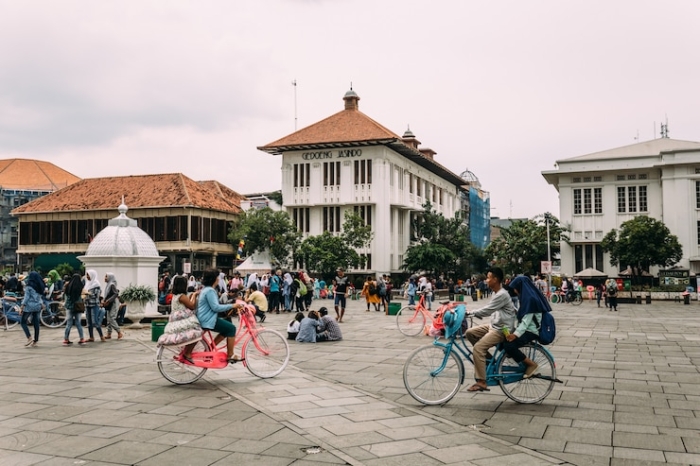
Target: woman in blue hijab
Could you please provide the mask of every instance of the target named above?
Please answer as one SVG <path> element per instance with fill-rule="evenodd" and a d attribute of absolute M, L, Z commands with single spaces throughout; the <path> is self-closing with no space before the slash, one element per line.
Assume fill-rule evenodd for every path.
<path fill-rule="evenodd" d="M 520 305 L 517 314 L 518 325 L 515 330 L 506 336 L 506 342 L 503 347 L 510 358 L 519 363 L 524 363 L 527 367 L 524 376 L 525 380 L 535 374 L 538 364 L 525 356 L 519 348 L 539 338 L 539 329 L 543 312 L 551 312 L 551 308 L 545 297 L 527 276 L 519 276 L 510 282 L 509 286 L 518 296 Z"/>

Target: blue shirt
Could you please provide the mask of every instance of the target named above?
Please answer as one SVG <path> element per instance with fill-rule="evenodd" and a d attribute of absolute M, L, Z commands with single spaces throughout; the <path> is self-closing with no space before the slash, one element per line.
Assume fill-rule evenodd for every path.
<path fill-rule="evenodd" d="M 42 306 L 43 302 L 42 296 L 38 293 L 30 286 L 25 286 L 25 293 L 21 304 L 24 308 L 24 312 L 31 313 L 35 313 L 41 311 Z"/>
<path fill-rule="evenodd" d="M 316 342 L 317 328 L 322 324 L 317 320 L 313 319 L 309 317 L 305 317 L 301 322 L 299 332 L 296 338 L 296 341 L 301 342 Z"/>
<path fill-rule="evenodd" d="M 270 291 L 275 293 L 280 291 L 280 285 L 282 280 L 279 276 L 275 275 L 274 274 L 269 281 L 269 285 Z"/>
<path fill-rule="evenodd" d="M 200 293 L 198 297 L 197 316 L 202 328 L 207 329 L 214 329 L 219 312 L 225 312 L 233 308 L 231 304 L 221 304 L 219 301 L 217 292 L 211 287 L 205 287 Z"/>

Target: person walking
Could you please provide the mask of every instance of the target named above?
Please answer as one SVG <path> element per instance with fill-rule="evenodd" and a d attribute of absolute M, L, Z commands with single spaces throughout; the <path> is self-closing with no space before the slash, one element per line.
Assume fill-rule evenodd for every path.
<path fill-rule="evenodd" d="M 362 290 L 361 295 L 365 297 L 367 306 L 366 312 L 370 312 L 370 303 L 374 306 L 375 311 L 379 312 L 379 304 L 381 300 L 379 296 L 379 291 L 375 279 L 370 275 L 368 275 Z"/>
<path fill-rule="evenodd" d="M 94 342 L 94 330 L 96 330 L 100 338 L 104 343 L 105 339 L 102 330 L 102 323 L 105 312 L 100 306 L 101 294 L 101 286 L 96 272 L 93 268 L 86 271 L 86 281 L 84 291 L 87 293 L 85 298 L 86 318 L 89 336 L 88 342 Z"/>
<path fill-rule="evenodd" d="M 280 313 L 282 290 L 282 286 L 283 282 L 281 269 L 277 269 L 274 274 L 269 280 L 269 299 L 268 308 L 270 312 Z"/>
<path fill-rule="evenodd" d="M 347 276 L 345 276 L 343 267 L 338 267 L 333 287 L 334 301 L 334 307 L 336 314 L 337 323 L 342 323 L 347 303 L 348 288 L 349 280 Z"/>
<path fill-rule="evenodd" d="M 284 311 L 291 313 L 294 306 L 294 301 L 292 293 L 291 288 L 293 281 L 292 277 L 290 273 L 284 273 L 283 289 L 282 294 L 284 301 Z"/>
<path fill-rule="evenodd" d="M 84 285 L 79 274 L 75 273 L 71 278 L 66 287 L 64 306 L 65 306 L 67 314 L 66 328 L 64 334 L 63 346 L 69 346 L 73 344 L 69 338 L 72 327 L 75 326 L 78 332 L 79 340 L 78 344 L 82 346 L 88 343 L 84 338 L 83 330 L 81 322 L 82 318 L 82 314 L 85 310 L 85 304 L 82 297 Z"/>
<path fill-rule="evenodd" d="M 118 299 L 119 291 L 117 287 L 117 281 L 113 273 L 107 273 L 105 276 L 105 291 L 102 306 L 105 310 L 107 317 L 107 334 L 104 339 L 111 339 L 113 331 L 116 331 L 118 339 L 123 339 L 123 334 L 117 321 L 117 315 L 119 311 L 120 304 Z"/>
<path fill-rule="evenodd" d="M 25 344 L 26 347 L 36 347 L 39 339 L 40 325 L 40 314 L 43 304 L 43 298 L 46 287 L 44 281 L 37 272 L 33 271 L 28 274 L 26 290 L 20 308 L 21 322 L 21 326 L 28 340 Z M 34 330 L 34 335 L 32 339 L 28 326 L 28 322 L 31 319 Z"/>

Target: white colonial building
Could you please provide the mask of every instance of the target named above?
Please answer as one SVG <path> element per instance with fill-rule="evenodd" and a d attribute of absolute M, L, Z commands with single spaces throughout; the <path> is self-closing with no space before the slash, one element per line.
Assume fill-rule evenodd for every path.
<path fill-rule="evenodd" d="M 358 110 L 359 96 L 351 90 L 344 95 L 345 107 L 341 112 L 257 149 L 276 155 L 282 155 L 282 190 L 284 206 L 301 232 L 306 236 L 320 234 L 324 231 L 340 233 L 345 211 L 351 210 L 359 214 L 372 228 L 374 238 L 369 248 L 358 252 L 367 258 L 366 271 L 385 272 L 400 271 L 404 253 L 412 240 L 410 228 L 412 214 L 421 210 L 424 203 L 429 200 L 436 210 L 449 218 L 453 218 L 456 212 L 468 208 L 461 203 L 459 193 L 467 182 L 434 160 L 436 152 L 427 148 L 419 148 L 420 143 L 409 130 L 401 137 L 389 130 Z"/>
<path fill-rule="evenodd" d="M 662 138 L 618 148 L 556 161 L 556 170 L 542 172 L 544 178 L 559 191 L 561 223 L 570 228 L 570 244 L 561 242 L 561 263 L 562 273 L 569 275 L 590 267 L 606 272 L 609 276 L 617 276 L 619 269 L 610 265 L 609 255 L 601 251 L 600 242 L 610 230 L 639 215 L 647 215 L 663 222 L 678 239 L 683 248 L 683 258 L 678 265 L 690 270 L 690 275 L 700 273 L 700 143 Z M 627 268 L 628 264 L 620 264 L 621 268 Z"/>

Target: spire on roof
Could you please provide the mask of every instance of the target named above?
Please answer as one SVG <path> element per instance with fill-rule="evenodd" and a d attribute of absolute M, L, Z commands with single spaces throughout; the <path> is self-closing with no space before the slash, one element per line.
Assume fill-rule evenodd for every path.
<path fill-rule="evenodd" d="M 407 139 L 410 138 L 415 138 L 415 136 L 410 129 L 410 125 L 407 125 L 407 129 L 403 135 L 402 137 Z"/>
<path fill-rule="evenodd" d="M 347 91 L 343 98 L 345 102 L 345 110 L 358 110 L 359 108 L 358 101 L 359 103 L 360 98 L 356 92 L 352 88 L 352 83 L 349 91 Z"/>

